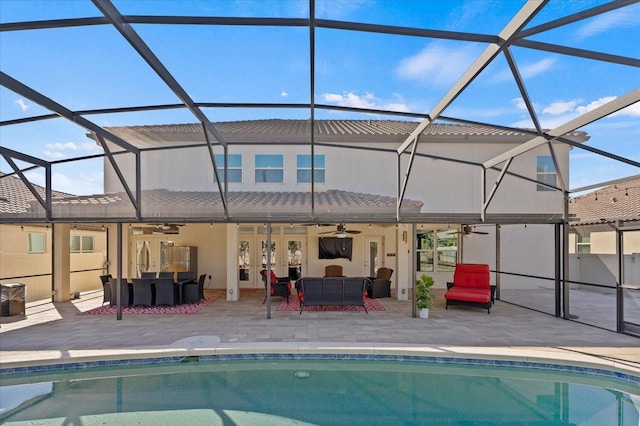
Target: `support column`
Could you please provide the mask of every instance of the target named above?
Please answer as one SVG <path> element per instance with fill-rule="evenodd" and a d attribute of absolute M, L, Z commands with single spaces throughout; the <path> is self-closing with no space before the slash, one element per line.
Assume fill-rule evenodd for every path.
<path fill-rule="evenodd" d="M 54 223 L 52 235 L 53 237 L 52 269 L 53 275 L 53 302 L 59 302 L 69 301 L 71 299 L 70 278 L 70 224 Z"/>
<path fill-rule="evenodd" d="M 227 224 L 226 226 L 227 236 L 227 245 L 228 249 L 232 255 L 228 256 L 226 264 L 227 268 L 226 276 L 227 278 L 227 289 L 226 293 L 227 301 L 237 301 L 239 296 L 239 283 L 238 248 L 238 230 L 236 225 L 232 224 Z"/>
<path fill-rule="evenodd" d="M 397 300 L 401 300 L 408 301 L 409 289 L 413 289 L 413 283 L 415 283 L 415 271 L 416 265 L 412 262 L 413 254 L 411 244 L 415 245 L 415 225 L 402 224 L 396 231 L 396 273 L 396 296 Z"/>

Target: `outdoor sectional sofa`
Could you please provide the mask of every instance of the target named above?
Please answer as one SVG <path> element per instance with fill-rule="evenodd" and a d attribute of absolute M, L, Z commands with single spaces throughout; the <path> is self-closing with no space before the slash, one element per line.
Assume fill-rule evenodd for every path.
<path fill-rule="evenodd" d="M 483 264 L 470 264 L 458 263 L 456 267 L 454 274 L 453 282 L 447 282 L 447 291 L 445 295 L 447 310 L 449 305 L 467 305 L 484 308 L 489 312 L 494 300 L 495 286 L 490 285 L 490 280 L 489 265 Z"/>
<path fill-rule="evenodd" d="M 367 295 L 367 288 L 371 283 L 370 279 L 363 277 L 304 277 L 297 280 L 295 284 L 300 301 L 301 314 L 305 306 L 330 306 L 334 305 L 347 306 L 362 306 L 368 314 L 368 312 L 365 306 L 365 299 Z"/>

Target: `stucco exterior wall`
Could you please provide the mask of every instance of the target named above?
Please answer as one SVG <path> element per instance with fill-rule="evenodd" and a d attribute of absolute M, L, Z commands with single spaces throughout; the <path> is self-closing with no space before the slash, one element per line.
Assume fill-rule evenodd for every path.
<path fill-rule="evenodd" d="M 616 232 L 613 230 L 605 231 L 589 231 L 590 243 L 590 253 L 597 254 L 616 254 Z M 625 231 L 623 234 L 623 244 L 624 254 L 628 255 L 636 253 L 640 253 L 640 230 L 634 231 Z M 573 233 L 569 235 L 569 253 L 576 253 L 577 236 Z M 588 226 L 581 227 L 581 232 L 588 230 Z"/>
<path fill-rule="evenodd" d="M 26 302 L 52 298 L 52 252 L 53 232 L 51 227 L 24 225 L 16 225 L 0 224 L 0 283 L 20 282 L 26 285 Z M 69 284 L 70 292 L 101 291 L 102 287 L 99 277 L 103 272 L 104 263 L 106 258 L 107 243 L 105 234 L 100 231 L 78 230 L 71 230 L 69 235 L 92 235 L 94 239 L 94 251 L 90 253 L 70 253 L 69 260 L 70 267 Z M 45 235 L 44 253 L 28 253 L 28 233 L 41 233 Z"/>
<path fill-rule="evenodd" d="M 440 159 L 415 157 L 405 197 L 424 202 L 423 212 L 477 212 L 481 205 L 481 167 Z M 375 148 L 388 152 L 321 146 L 314 151 L 318 155 L 325 155 L 326 182 L 316 184 L 316 191 L 334 189 L 396 197 L 398 166 L 395 143 L 376 143 Z M 309 148 L 303 145 L 233 145 L 228 154 L 242 154 L 242 183 L 229 183 L 229 191 L 310 191 L 310 184 L 297 184 L 297 154 L 309 154 Z M 217 191 L 210 158 L 205 147 L 145 152 L 141 153 L 142 189 L 167 189 L 175 191 Z M 506 174 L 488 209 L 488 213 L 562 213 L 562 193 L 555 191 L 536 191 L 537 184 Z M 517 144 L 484 142 L 480 143 L 440 142 L 425 142 L 418 145 L 421 153 L 434 156 L 481 163 L 513 148 Z M 260 154 L 283 154 L 283 183 L 255 183 L 255 156 Z M 532 179 L 536 179 L 536 156 L 550 155 L 547 146 L 541 146 L 514 159 L 508 171 Z M 131 188 L 135 188 L 135 166 L 133 154 L 116 155 L 117 161 Z M 122 188 L 110 164 L 105 159 L 105 192 L 121 192 Z M 561 176 L 567 177 L 569 147 L 561 145 L 556 148 Z M 491 188 L 500 170 L 488 170 L 487 175 L 487 188 Z M 405 172 L 409 159 L 409 154 L 401 156 L 401 174 Z M 349 143 L 355 147 L 365 144 Z"/>

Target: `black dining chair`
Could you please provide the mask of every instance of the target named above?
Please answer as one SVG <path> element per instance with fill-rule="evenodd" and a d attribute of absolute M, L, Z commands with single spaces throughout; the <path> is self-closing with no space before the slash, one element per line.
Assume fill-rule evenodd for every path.
<path fill-rule="evenodd" d="M 140 305 L 149 306 L 153 306 L 153 294 L 152 285 L 155 280 L 156 279 L 141 278 L 137 279 L 132 279 L 133 293 L 133 300 L 131 304 L 133 306 Z"/>
<path fill-rule="evenodd" d="M 130 285 L 126 279 L 122 279 L 121 286 L 121 293 L 120 291 L 121 299 L 121 305 L 126 307 L 131 305 L 132 299 L 132 289 Z M 109 278 L 110 294 L 110 306 L 117 306 L 117 278 L 111 277 Z"/>
<path fill-rule="evenodd" d="M 176 281 L 180 283 L 184 283 L 192 281 L 195 282 L 194 273 L 190 271 L 179 271 L 181 272 L 177 272 Z"/>
<path fill-rule="evenodd" d="M 154 280 L 155 290 L 155 306 L 164 305 L 176 305 L 178 297 L 177 291 L 177 287 L 172 278 L 159 278 Z"/>
<path fill-rule="evenodd" d="M 109 280 L 112 276 L 111 274 L 106 274 L 108 275 L 101 275 L 100 278 L 103 288 L 103 304 L 111 301 L 111 288 Z"/>
<path fill-rule="evenodd" d="M 204 285 L 206 274 L 202 274 L 199 278 L 197 282 L 189 282 L 182 285 L 182 302 L 192 302 L 196 301 L 200 304 L 200 301 L 205 299 L 204 294 Z"/>
<path fill-rule="evenodd" d="M 156 272 L 141 272 L 141 277 L 139 278 L 147 279 L 152 278 L 156 278 Z"/>
<path fill-rule="evenodd" d="M 173 280 L 174 276 L 174 272 L 172 271 L 161 271 L 163 272 L 158 272 L 158 278 L 169 278 Z"/>

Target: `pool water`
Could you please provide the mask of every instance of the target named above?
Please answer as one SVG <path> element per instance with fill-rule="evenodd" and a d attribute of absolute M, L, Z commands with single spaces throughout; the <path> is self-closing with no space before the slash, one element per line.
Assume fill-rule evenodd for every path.
<path fill-rule="evenodd" d="M 397 425 L 634 425 L 640 425 L 640 382 L 595 374 L 577 373 L 555 369 L 507 367 L 384 360 L 232 360 L 228 361 L 206 361 L 110 368 L 100 368 L 25 375 L 6 375 L 0 383 L 0 423 L 8 425 L 32 424 L 45 425 L 107 425 L 112 424 L 175 425 L 334 425 L 338 424 Z"/>

